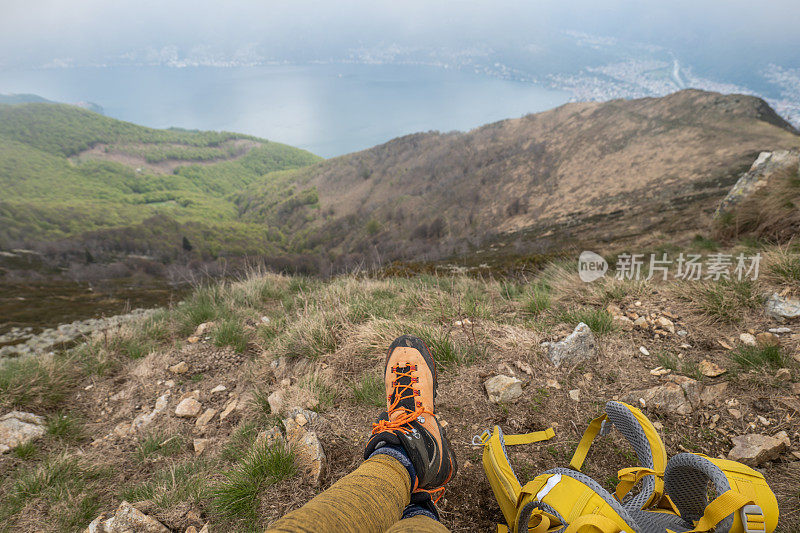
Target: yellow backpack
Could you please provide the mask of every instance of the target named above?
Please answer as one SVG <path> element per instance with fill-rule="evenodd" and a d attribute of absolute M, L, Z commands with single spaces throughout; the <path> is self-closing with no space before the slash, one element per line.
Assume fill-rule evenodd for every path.
<path fill-rule="evenodd" d="M 676 454 L 668 461 L 663 443 L 653 425 L 640 410 L 621 402 L 607 402 L 606 413 L 590 423 L 570 462 L 570 468 L 557 468 L 546 471 L 524 485 L 520 483 L 509 463 L 505 446 L 534 443 L 553 438 L 553 429 L 521 435 L 504 435 L 498 425 L 473 438 L 473 444 L 483 446 L 483 466 L 506 522 L 497 526 L 498 533 L 584 533 L 688 533 L 712 531 L 723 533 L 771 533 L 777 525 L 779 512 L 776 498 L 760 473 L 740 463 L 689 453 Z M 621 431 L 636 453 L 640 466 L 619 470 L 617 490 L 613 495 L 580 470 L 594 438 L 608 433 L 612 426 Z M 708 503 L 709 487 L 717 497 Z M 636 485 L 638 492 L 631 491 Z"/>

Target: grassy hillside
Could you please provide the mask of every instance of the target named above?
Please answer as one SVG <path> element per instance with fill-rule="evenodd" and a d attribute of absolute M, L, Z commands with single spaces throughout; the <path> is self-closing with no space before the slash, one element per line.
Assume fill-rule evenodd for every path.
<path fill-rule="evenodd" d="M 79 242 L 91 237 L 92 232 L 111 231 L 119 240 L 128 239 L 127 249 L 141 252 L 180 248 L 182 227 L 191 228 L 185 231 L 200 252 L 255 253 L 269 248 L 268 228 L 260 224 L 241 223 L 238 219 L 237 210 L 229 197 L 271 172 L 304 166 L 321 159 L 307 152 L 277 143 L 233 133 L 150 129 L 106 117 L 72 106 L 52 104 L 26 104 L 22 105 L 0 105 L 0 187 L 4 192 L 0 202 L 0 247 L 20 246 L 68 238 Z M 145 228 L 151 220 L 174 223 L 179 228 L 148 244 L 149 232 Z"/>
<path fill-rule="evenodd" d="M 568 104 L 549 111 L 483 126 L 466 133 L 421 133 L 398 138 L 365 151 L 336 158 L 282 175 L 280 179 L 294 183 L 296 191 L 315 190 L 320 201 L 311 208 L 297 207 L 290 222 L 298 247 L 334 254 L 356 254 L 368 261 L 384 262 L 396 259 L 434 259 L 504 244 L 513 252 L 539 252 L 570 240 L 615 238 L 657 229 L 692 231 L 705 225 L 704 217 L 761 151 L 800 146 L 798 133 L 758 98 L 687 90 L 663 98 Z M 256 182 L 235 200 L 244 220 L 286 220 L 283 199 L 274 188 Z"/>
<path fill-rule="evenodd" d="M 798 250 L 750 244 L 717 251 L 734 254 L 762 252 L 762 273 L 757 281 L 616 281 L 612 276 L 588 285 L 578 279 L 574 261 L 553 263 L 529 279 L 492 279 L 462 275 L 366 278 L 342 277 L 327 281 L 254 272 L 245 280 L 200 288 L 185 301 L 106 337 L 100 334 L 74 349 L 58 355 L 0 363 L 0 410 L 21 409 L 47 417 L 47 435 L 0 456 L 0 531 L 79 531 L 100 513 L 114 510 L 125 499 L 177 532 L 210 522 L 212 531 L 262 531 L 270 521 L 299 506 L 358 465 L 370 430 L 384 400 L 382 380 L 385 349 L 396 335 L 411 332 L 426 339 L 439 366 L 438 408 L 461 467 L 441 502 L 445 524 L 455 531 L 474 532 L 491 530 L 502 517 L 481 468 L 480 449 L 470 445 L 472 436 L 496 424 L 512 434 L 555 427 L 556 439 L 510 451 L 512 464 L 525 481 L 546 469 L 566 465 L 588 421 L 600 413 L 605 400 L 621 398 L 629 392 L 688 380 L 703 402 L 682 415 L 649 401 L 643 411 L 656 423 L 670 456 L 683 451 L 725 456 L 731 449 L 731 438 L 753 432 L 771 435 L 785 429 L 792 443 L 790 451 L 760 465 L 781 506 L 781 532 L 800 528 L 799 463 L 791 453 L 800 447 L 796 396 L 800 378 L 800 337 L 795 323 L 772 344 L 745 345 L 740 333 L 762 333 L 781 324 L 765 315 L 759 293 L 799 294 Z M 323 418 L 306 426 L 317 432 L 327 457 L 327 468 L 319 488 L 304 480 L 298 456 L 257 436 L 274 427 L 297 405 L 318 411 Z M 596 440 L 584 470 L 613 492 L 617 469 L 635 465 L 635 455 L 618 431 Z M 540 342 L 562 340 L 581 321 L 595 333 L 600 352 L 579 364 L 552 367 Z M 514 403 L 489 403 L 482 383 L 498 373 L 516 376 L 525 382 L 524 396 Z M 213 415 L 205 426 L 173 414 L 180 399 L 193 394 Z M 149 412 L 164 393 L 167 407 L 138 431 L 129 430 L 132 419 Z M 267 399 L 274 391 L 282 391 L 287 405 L 273 413 Z M 702 361 L 711 361 L 725 371 L 721 376 L 704 376 Z M 647 319 L 643 328 L 614 317 L 615 312 Z M 668 318 L 675 331 L 660 330 L 655 318 Z M 189 368 L 182 374 L 167 369 L 181 361 Z M 206 438 L 203 453 L 195 453 L 194 442 Z M 197 338 L 191 338 L 199 324 L 206 324 Z M 234 405 L 224 421 L 217 415 Z"/>

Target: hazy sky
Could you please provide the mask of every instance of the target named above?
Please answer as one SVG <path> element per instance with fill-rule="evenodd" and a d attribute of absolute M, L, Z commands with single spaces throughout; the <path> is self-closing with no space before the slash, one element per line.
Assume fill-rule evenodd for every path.
<path fill-rule="evenodd" d="M 339 55 L 348 49 L 380 43 L 396 43 L 403 46 L 456 47 L 479 43 L 501 47 L 548 42 L 548 36 L 563 30 L 574 30 L 662 45 L 702 57 L 728 56 L 723 59 L 732 62 L 731 54 L 760 55 L 771 61 L 796 62 L 800 45 L 800 1 L 782 0 L 759 3 L 749 0 L 674 0 L 666 1 L 618 0 L 540 1 L 504 0 L 480 1 L 382 0 L 334 1 L 176 0 L 1 0 L 0 5 L 0 67 L 35 65 L 66 58 L 81 62 L 99 61 L 145 47 L 159 48 L 169 45 L 190 49 L 204 47 L 230 54 L 249 47 L 277 59 L 312 59 Z"/>

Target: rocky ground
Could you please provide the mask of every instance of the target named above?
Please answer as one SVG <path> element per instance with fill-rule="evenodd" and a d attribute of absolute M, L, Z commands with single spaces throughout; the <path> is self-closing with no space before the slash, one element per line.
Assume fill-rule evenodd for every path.
<path fill-rule="evenodd" d="M 620 251 L 761 255 L 760 276 L 732 279 L 669 280 L 616 278 L 613 271 L 591 283 L 580 281 L 574 261 L 551 263 L 534 275 L 497 279 L 465 274 L 339 278 L 326 281 L 256 272 L 244 280 L 199 288 L 180 304 L 124 324 L 111 335 L 97 334 L 68 351 L 4 361 L 0 374 L 0 531 L 222 531 L 257 530 L 313 497 L 360 464 L 363 447 L 384 401 L 382 376 L 386 348 L 397 335 L 410 332 L 427 340 L 439 367 L 438 413 L 461 465 L 440 503 L 444 523 L 455 532 L 491 531 L 502 516 L 481 467 L 481 449 L 472 445 L 473 437 L 498 424 L 507 434 L 555 428 L 555 438 L 539 444 L 509 448 L 511 462 L 522 481 L 547 469 L 567 464 L 589 420 L 601 414 L 608 399 L 624 401 L 641 409 L 655 423 L 670 456 L 685 451 L 738 460 L 763 472 L 778 500 L 781 514 L 778 531 L 800 531 L 800 246 L 790 238 L 796 222 L 791 213 L 767 221 L 755 206 L 747 217 L 724 219 L 729 224 L 750 224 L 757 232 L 720 243 L 708 235 L 667 237 L 653 235 L 603 250 L 605 257 L 619 257 Z M 636 465 L 636 455 L 618 431 L 596 441 L 582 469 L 610 491 L 616 486 L 618 469 Z M 787 209 L 797 181 L 790 177 L 774 205 Z M 789 233 L 789 240 L 780 246 L 765 240 Z"/>
<path fill-rule="evenodd" d="M 92 318 L 60 325 L 55 328 L 47 328 L 37 334 L 33 327 L 13 327 L 6 333 L 0 336 L 0 358 L 36 355 L 62 349 L 80 338 L 119 327 L 127 322 L 146 318 L 153 311 L 141 309 L 135 309 L 129 313 L 96 319 Z"/>
<path fill-rule="evenodd" d="M 441 366 L 439 410 L 462 467 L 441 502 L 445 524 L 455 531 L 485 531 L 502 518 L 480 467 L 480 449 L 471 446 L 473 436 L 498 423 L 508 434 L 555 427 L 555 440 L 512 450 L 512 461 L 521 479 L 566 464 L 589 419 L 600 413 L 606 400 L 620 399 L 643 409 L 663 435 L 669 455 L 688 450 L 740 460 L 764 471 L 781 504 L 783 532 L 800 527 L 800 503 L 796 480 L 800 474 L 800 411 L 798 302 L 791 286 L 764 282 L 756 288 L 780 300 L 781 317 L 759 295 L 722 316 L 680 296 L 686 292 L 670 284 L 605 280 L 587 286 L 565 267 L 552 266 L 530 281 L 485 281 L 459 277 L 365 280 L 345 278 L 326 283 L 268 275 L 194 295 L 183 305 L 123 328 L 108 349 L 100 337 L 72 351 L 68 364 L 84 368 L 70 380 L 63 399 L 53 403 L 29 397 L 5 381 L 0 436 L 8 449 L 0 458 L 5 499 L 0 514 L 8 530 L 81 529 L 92 523 L 90 531 L 114 531 L 141 515 L 157 524 L 152 531 L 235 530 L 252 523 L 256 529 L 303 503 L 359 464 L 361 452 L 382 399 L 381 371 L 385 348 L 399 332 L 410 331 L 427 338 Z M 635 457 L 622 436 L 616 432 L 594 446 L 584 470 L 612 490 L 617 468 L 635 465 Z M 252 458 L 260 450 L 277 450 L 288 441 L 292 450 L 288 470 L 253 479 Z M 129 358 L 132 343 L 157 340 L 145 357 Z M 742 355 L 763 353 L 779 355 L 749 363 Z M 53 474 L 68 465 L 74 484 Z M 29 389 L 50 378 L 28 377 Z M 29 479 L 39 479 L 43 485 L 30 491 Z M 246 506 L 230 502 L 243 493 Z M 106 365 L 107 370 L 86 372 L 86 368 Z M 58 515 L 70 507 L 70 521 Z M 279 452 L 267 463 L 281 462 Z"/>

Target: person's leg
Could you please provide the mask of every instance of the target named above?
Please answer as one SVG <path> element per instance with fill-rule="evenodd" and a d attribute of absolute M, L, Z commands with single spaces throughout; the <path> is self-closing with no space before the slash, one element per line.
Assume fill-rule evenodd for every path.
<path fill-rule="evenodd" d="M 408 470 L 395 457 L 383 453 L 373 455 L 354 471 L 342 478 L 329 488 L 314 498 L 302 507 L 286 515 L 271 526 L 267 532 L 347 532 L 382 533 L 399 520 L 404 509 L 410 502 L 411 482 Z"/>
<path fill-rule="evenodd" d="M 395 340 L 389 348 L 385 369 L 387 409 L 373 426 L 372 435 L 367 444 L 362 465 L 302 507 L 286 515 L 271 526 L 268 532 L 315 532 L 319 531 L 364 532 L 383 532 L 402 517 L 404 522 L 438 523 L 438 513 L 430 494 L 438 492 L 456 474 L 456 460 L 447 440 L 445 432 L 436 419 L 434 405 L 437 381 L 434 359 L 427 347 L 419 338 L 405 335 Z M 442 525 L 437 531 L 448 531 Z"/>
<path fill-rule="evenodd" d="M 417 515 L 410 518 L 406 518 L 399 521 L 386 531 L 386 533 L 448 533 L 449 529 L 440 522 L 426 515 Z"/>

